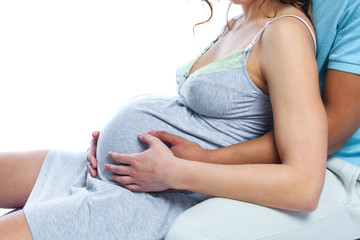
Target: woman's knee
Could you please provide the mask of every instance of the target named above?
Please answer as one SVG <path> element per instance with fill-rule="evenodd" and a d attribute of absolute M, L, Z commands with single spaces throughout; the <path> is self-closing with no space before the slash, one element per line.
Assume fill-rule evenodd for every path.
<path fill-rule="evenodd" d="M 25 217 L 23 210 L 18 211 L 10 214 L 0 218 L 0 238 L 4 240 L 11 239 L 18 239 L 31 240 L 32 236 Z"/>
<path fill-rule="evenodd" d="M 7 208 L 11 208 L 22 207 L 26 203 L 27 199 L 31 192 L 36 181 L 42 165 L 47 154 L 49 150 L 38 150 L 36 151 L 16 152 L 4 153 L 0 153 L 0 207 Z"/>

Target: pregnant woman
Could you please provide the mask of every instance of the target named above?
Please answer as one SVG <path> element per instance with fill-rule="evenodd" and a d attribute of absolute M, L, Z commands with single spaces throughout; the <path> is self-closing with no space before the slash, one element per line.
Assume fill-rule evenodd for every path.
<path fill-rule="evenodd" d="M 327 129 L 326 116 L 319 92 L 315 55 L 316 43 L 308 13 L 311 7 L 309 1 L 257 0 L 230 0 L 234 4 L 242 4 L 243 15 L 231 20 L 218 37 L 206 48 L 202 54 L 179 68 L 177 74 L 178 96 L 174 97 L 148 95 L 135 98 L 118 111 L 101 132 L 97 145 L 98 177 L 94 178 L 87 171 L 86 153 L 77 153 L 53 150 L 0 154 L 0 188 L 1 194 L 0 207 L 21 207 L 25 205 L 24 209 L 0 219 L 0 239 L 132 239 L 136 240 L 163 239 L 175 218 L 185 210 L 213 196 L 225 197 L 271 207 L 297 211 L 310 211 L 315 208 L 324 182 L 327 147 Z M 188 174 L 185 179 L 196 179 L 196 184 L 191 186 L 171 184 L 161 190 L 174 187 L 178 192 L 149 192 L 135 191 L 137 186 L 124 176 L 125 187 L 119 186 L 112 175 L 118 154 L 112 153 L 132 154 L 147 151 L 151 136 L 138 133 L 159 129 L 181 136 L 198 144 L 203 148 L 214 149 L 258 138 L 274 128 L 277 148 L 283 160 L 283 164 L 246 166 L 230 165 L 200 164 L 198 169 Z M 167 158 L 182 164 L 189 161 L 175 158 L 169 150 Z M 168 174 L 183 176 L 184 172 L 178 169 L 170 168 Z"/>

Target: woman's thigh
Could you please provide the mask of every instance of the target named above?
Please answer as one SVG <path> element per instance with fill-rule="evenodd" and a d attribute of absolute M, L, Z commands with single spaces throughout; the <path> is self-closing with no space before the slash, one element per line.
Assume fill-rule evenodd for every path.
<path fill-rule="evenodd" d="M 27 240 L 31 240 L 32 238 L 23 210 L 22 210 L 15 212 L 0 218 L 0 239 L 5 240 L 11 240 L 18 239 Z"/>
<path fill-rule="evenodd" d="M 318 208 L 314 212 L 308 213 L 303 213 L 279 210 L 233 200 L 220 198 L 212 198 L 193 207 L 186 211 L 177 218 L 171 228 L 165 240 L 206 240 L 220 240 L 263 239 L 269 240 L 274 239 L 279 240 L 284 239 L 308 239 L 325 240 L 352 239 L 360 238 L 360 184 L 359 180 L 360 168 L 340 160 L 341 161 L 330 159 L 332 170 L 327 170 L 326 180 Z"/>
<path fill-rule="evenodd" d="M 25 204 L 32 190 L 37 178 L 45 158 L 49 150 L 38 150 L 34 151 L 14 152 L 4 153 L 0 153 L 0 208 L 10 208 L 23 207 Z"/>

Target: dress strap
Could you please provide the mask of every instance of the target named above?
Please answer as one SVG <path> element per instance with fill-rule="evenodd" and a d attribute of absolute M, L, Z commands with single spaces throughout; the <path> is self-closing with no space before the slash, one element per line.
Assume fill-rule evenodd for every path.
<path fill-rule="evenodd" d="M 266 23 L 263 28 L 259 31 L 247 47 L 244 49 L 249 50 L 256 44 L 256 43 L 261 35 L 271 23 L 282 18 L 289 17 L 293 17 L 303 22 L 308 29 L 311 35 L 314 42 L 315 49 L 315 53 L 317 48 L 317 47 L 315 34 L 310 26 L 305 20 L 298 16 L 294 15 L 284 15 L 267 22 Z"/>

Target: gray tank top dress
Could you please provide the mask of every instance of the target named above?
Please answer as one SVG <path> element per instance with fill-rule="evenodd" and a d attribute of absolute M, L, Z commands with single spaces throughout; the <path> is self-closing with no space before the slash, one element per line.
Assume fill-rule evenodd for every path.
<path fill-rule="evenodd" d="M 188 72 L 199 57 L 178 68 L 176 80 L 179 96 L 162 96 L 146 95 L 135 98 L 121 108 L 101 131 L 98 143 L 97 153 L 99 177 L 93 178 L 86 172 L 86 153 L 51 150 L 46 157 L 33 190 L 24 208 L 25 215 L 34 240 L 54 239 L 103 239 L 148 240 L 163 239 L 172 223 L 179 214 L 198 203 L 212 197 L 207 195 L 186 191 L 174 193 L 154 193 L 132 192 L 117 185 L 109 180 L 109 173 L 103 170 L 103 165 L 112 161 L 106 157 L 106 152 L 134 153 L 146 150 L 148 146 L 138 141 L 137 134 L 151 130 L 163 130 L 178 135 L 195 142 L 207 149 L 215 149 L 260 137 L 272 129 L 273 119 L 270 98 L 256 87 L 247 73 L 246 66 L 248 55 L 256 40 L 268 25 L 268 23 L 249 46 L 198 70 L 189 76 Z M 215 40 L 204 52 L 214 44 Z"/>

